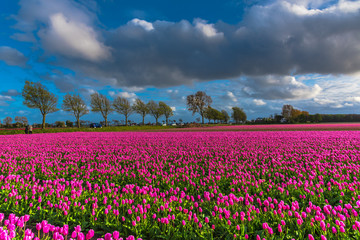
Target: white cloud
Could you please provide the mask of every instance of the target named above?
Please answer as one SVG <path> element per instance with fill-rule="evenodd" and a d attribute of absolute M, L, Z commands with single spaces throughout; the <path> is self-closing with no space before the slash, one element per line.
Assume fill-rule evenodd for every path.
<path fill-rule="evenodd" d="M 279 1 L 274 1 L 273 5 L 279 8 L 283 7 L 285 9 L 289 12 L 299 16 L 325 15 L 326 14 L 344 14 L 357 13 L 360 8 L 360 1 L 355 1 L 341 0 L 336 3 L 324 8 L 320 8 L 324 3 L 324 1 Z"/>
<path fill-rule="evenodd" d="M 327 9 L 326 10 L 330 12 L 334 12 L 351 13 L 358 13 L 358 12 L 360 8 L 360 1 L 356 1 L 340 0 L 337 5 L 332 6 Z"/>
<path fill-rule="evenodd" d="M 253 103 L 258 106 L 262 106 L 266 105 L 266 101 L 265 103 L 262 99 L 255 99 L 254 98 Z"/>
<path fill-rule="evenodd" d="M 115 92 L 113 91 L 109 91 L 108 94 L 112 97 L 116 96 Z"/>
<path fill-rule="evenodd" d="M 0 95 L 0 101 L 13 101 L 14 99 L 10 96 L 8 96 Z"/>
<path fill-rule="evenodd" d="M 93 11 L 86 6 L 86 1 L 60 0 L 19 0 L 20 7 L 15 28 L 26 33 L 40 36 L 46 55 L 56 64 L 69 68 L 80 75 L 97 80 L 92 87 L 103 85 L 119 87 L 130 93 L 135 91 L 130 86 L 143 87 L 151 86 L 166 87 L 192 84 L 199 81 L 246 78 L 243 85 L 243 92 L 251 99 L 278 99 L 299 100 L 316 98 L 323 99 L 322 92 L 327 91 L 326 84 L 318 84 L 319 79 L 304 83 L 295 76 L 316 73 L 320 75 L 339 74 L 350 74 L 360 70 L 359 34 L 360 30 L 358 11 L 359 1 L 298 0 L 274 0 L 251 5 L 238 24 L 227 24 L 223 22 L 210 23 L 198 18 L 191 23 L 185 19 L 177 22 L 160 21 L 148 22 L 144 20 L 134 19 L 116 29 L 97 31 L 102 25 L 96 15 L 97 11 Z M 74 79 L 75 87 L 82 85 Z M 234 89 L 229 89 L 238 96 Z M 41 44 L 35 43 L 36 48 Z"/>
<path fill-rule="evenodd" d="M 165 91 L 168 93 L 171 94 L 176 94 L 180 91 L 177 90 L 169 89 Z"/>
<path fill-rule="evenodd" d="M 149 31 L 154 30 L 153 24 L 144 20 L 141 20 L 137 18 L 133 19 L 128 23 L 136 26 L 139 26 L 143 28 L 144 30 Z"/>
<path fill-rule="evenodd" d="M 22 115 L 28 115 L 30 112 L 22 110 L 20 110 L 16 112 L 19 114 Z"/>
<path fill-rule="evenodd" d="M 360 76 L 350 76 L 341 75 L 337 76 L 329 76 L 317 81 L 320 86 L 324 89 L 313 99 L 313 103 L 315 103 L 314 107 L 319 106 L 326 108 L 341 108 L 346 107 L 350 108 L 355 106 L 359 106 L 360 102 L 360 98 L 359 94 L 360 90 Z M 309 103 L 309 104 L 311 108 L 311 103 Z"/>
<path fill-rule="evenodd" d="M 207 24 L 206 21 L 199 19 L 198 19 L 194 21 L 195 25 L 195 28 L 205 36 L 209 38 L 213 38 L 215 37 L 222 38 L 224 34 L 222 32 L 218 32 L 214 26 L 214 24 Z"/>
<path fill-rule="evenodd" d="M 136 98 L 136 94 L 134 93 L 124 92 L 120 92 L 116 95 L 126 98 Z"/>
<path fill-rule="evenodd" d="M 178 99 L 179 97 L 179 90 L 175 89 L 176 90 L 171 89 L 167 89 L 169 90 L 166 90 L 166 92 L 171 99 Z"/>
<path fill-rule="evenodd" d="M 317 9 L 309 9 L 305 6 L 297 3 L 292 3 L 284 1 L 280 3 L 283 7 L 285 7 L 288 11 L 300 16 L 310 15 L 314 15 L 322 12 L 321 10 Z"/>
<path fill-rule="evenodd" d="M 115 98 L 119 96 L 120 97 L 125 98 L 131 101 L 132 102 L 134 102 L 137 97 L 137 95 L 135 93 L 123 91 L 124 92 L 117 92 L 117 93 L 114 91 L 109 91 L 108 93 L 111 97 Z"/>
<path fill-rule="evenodd" d="M 327 105 L 336 103 L 335 101 L 327 98 L 319 98 L 321 99 L 317 98 L 314 98 L 314 102 L 315 102 L 321 105 Z"/>
<path fill-rule="evenodd" d="M 336 104 L 329 106 L 332 108 L 342 108 L 345 106 L 343 105 L 338 103 L 334 103 Z"/>
<path fill-rule="evenodd" d="M 266 76 L 253 77 L 243 80 L 244 85 L 243 90 L 245 94 L 251 97 L 256 97 L 273 100 L 278 99 L 293 100 L 306 99 L 310 99 L 315 97 L 321 93 L 322 89 L 317 83 L 312 86 L 307 85 L 302 82 L 297 80 L 294 76 L 282 76 L 268 75 Z"/>
<path fill-rule="evenodd" d="M 346 98 L 346 101 L 353 102 L 360 102 L 360 97 L 358 96 L 354 96 L 356 97 L 350 97 Z"/>
<path fill-rule="evenodd" d="M 61 13 L 58 13 L 50 16 L 50 25 L 48 29 L 40 32 L 40 35 L 46 48 L 53 52 L 70 57 L 79 58 L 96 62 L 102 60 L 110 58 L 110 53 L 109 48 L 99 41 L 96 32 L 92 28 L 88 26 L 83 23 L 68 19 Z"/>
<path fill-rule="evenodd" d="M 8 106 L 8 102 L 10 101 L 14 101 L 14 99 L 10 96 L 0 95 L 0 106 Z"/>
<path fill-rule="evenodd" d="M 127 90 L 125 91 L 136 92 L 140 92 L 146 89 L 143 87 L 134 86 L 132 87 L 124 87 L 123 89 Z"/>
<path fill-rule="evenodd" d="M 175 112 L 176 111 L 176 107 L 174 106 L 170 107 L 172 110 L 173 111 Z"/>
<path fill-rule="evenodd" d="M 237 102 L 237 99 L 233 93 L 234 92 L 228 91 L 227 92 L 227 96 L 231 101 L 236 102 Z"/>

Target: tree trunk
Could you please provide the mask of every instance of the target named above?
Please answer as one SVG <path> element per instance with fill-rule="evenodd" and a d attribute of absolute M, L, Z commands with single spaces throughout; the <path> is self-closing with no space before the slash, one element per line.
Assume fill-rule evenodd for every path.
<path fill-rule="evenodd" d="M 168 117 L 166 117 L 166 125 L 168 125 Z"/>
<path fill-rule="evenodd" d="M 157 126 L 158 124 L 158 118 L 155 117 L 156 123 Z"/>
<path fill-rule="evenodd" d="M 202 119 L 202 124 L 204 124 L 204 117 L 205 116 L 201 115 Z"/>
<path fill-rule="evenodd" d="M 43 114 L 42 128 L 43 129 L 45 129 L 45 124 L 46 114 Z"/>
<path fill-rule="evenodd" d="M 105 123 L 105 127 L 109 126 L 108 125 L 107 117 L 108 116 L 104 117 Z"/>
<path fill-rule="evenodd" d="M 142 118 L 143 118 L 142 123 L 142 125 L 145 125 L 145 121 L 144 118 L 145 120 L 145 115 L 143 115 Z"/>
<path fill-rule="evenodd" d="M 129 116 L 125 115 L 125 126 L 128 126 L 128 117 Z"/>
<path fill-rule="evenodd" d="M 81 119 L 77 118 L 77 124 L 78 128 L 82 127 L 80 125 L 80 120 Z"/>

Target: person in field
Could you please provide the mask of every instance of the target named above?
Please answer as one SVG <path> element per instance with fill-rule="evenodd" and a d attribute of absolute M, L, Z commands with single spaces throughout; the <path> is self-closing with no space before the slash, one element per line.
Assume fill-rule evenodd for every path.
<path fill-rule="evenodd" d="M 29 127 L 29 134 L 32 134 L 33 130 L 33 128 L 31 124 Z"/>
<path fill-rule="evenodd" d="M 29 130 L 29 126 L 27 124 L 25 127 L 25 134 L 28 134 Z"/>

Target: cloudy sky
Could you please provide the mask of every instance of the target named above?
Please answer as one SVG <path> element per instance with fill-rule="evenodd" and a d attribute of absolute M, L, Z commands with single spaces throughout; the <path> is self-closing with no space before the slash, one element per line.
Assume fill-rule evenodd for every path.
<path fill-rule="evenodd" d="M 360 113 L 360 1 L 332 0 L 242 0 L 199 0 L 195 1 L 185 0 L 178 1 L 158 0 L 124 0 L 2 0 L 0 10 L 0 120 L 8 116 L 26 116 L 33 123 L 42 121 L 38 111 L 30 109 L 22 104 L 21 92 L 26 80 L 39 81 L 59 97 L 59 108 L 65 93 L 78 93 L 88 102 L 91 93 L 100 92 L 112 99 L 119 95 L 132 100 L 136 99 L 164 101 L 176 110 L 173 119 L 193 120 L 197 117 L 186 110 L 185 97 L 201 89 L 213 98 L 213 107 L 231 112 L 231 107 L 236 106 L 243 108 L 250 119 L 280 113 L 283 104 L 290 104 L 299 109 L 315 113 Z M 48 116 L 48 122 L 59 120 L 75 120 L 68 113 L 60 111 Z M 90 113 L 83 120 L 100 121 L 101 115 Z M 119 114 L 111 114 L 110 119 L 123 119 Z M 136 121 L 140 118 L 134 114 L 131 119 Z M 149 115 L 146 121 L 153 121 Z"/>

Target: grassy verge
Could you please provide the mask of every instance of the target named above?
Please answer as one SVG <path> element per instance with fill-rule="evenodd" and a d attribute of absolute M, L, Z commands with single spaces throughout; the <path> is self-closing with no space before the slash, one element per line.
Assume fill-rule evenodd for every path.
<path fill-rule="evenodd" d="M 177 127 L 171 126 L 119 126 L 118 127 L 114 127 L 92 128 L 88 128 L 84 127 L 80 128 L 53 128 L 39 129 L 35 129 L 34 128 L 33 133 L 49 133 L 70 132 L 112 132 L 133 131 L 142 131 L 155 130 L 172 129 Z M 24 129 L 0 129 L 0 135 L 21 134 L 25 134 Z"/>

